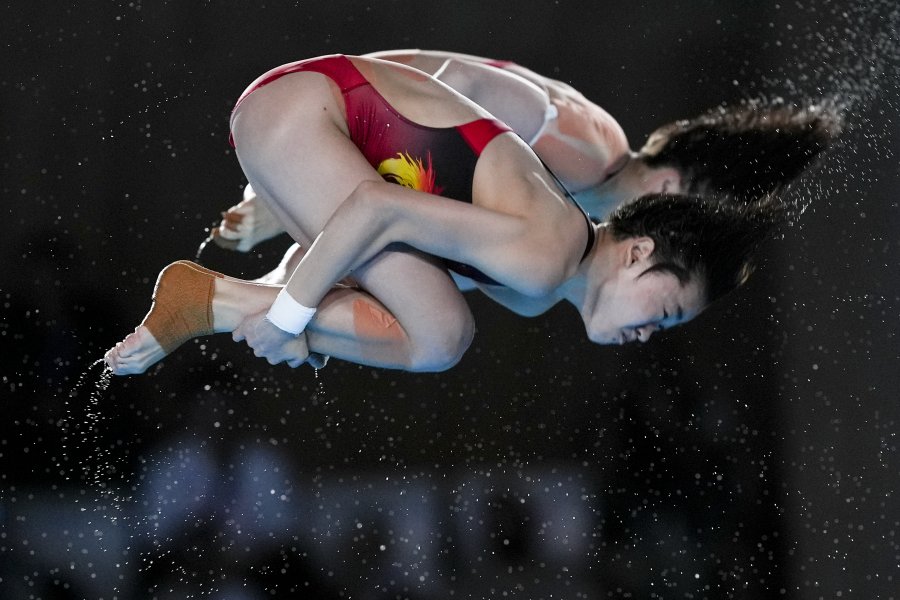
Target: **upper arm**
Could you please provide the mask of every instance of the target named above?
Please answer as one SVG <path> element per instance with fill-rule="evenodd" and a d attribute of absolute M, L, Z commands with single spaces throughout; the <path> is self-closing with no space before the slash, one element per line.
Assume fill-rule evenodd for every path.
<path fill-rule="evenodd" d="M 472 55 L 449 52 L 416 50 L 395 50 L 372 53 L 365 56 L 401 63 L 433 75 L 437 79 L 480 106 L 509 126 L 525 140 L 531 140 L 542 128 L 551 98 L 544 87 L 538 83 L 540 77 L 535 74 L 531 78 L 520 76 L 517 70 L 490 66 L 487 59 Z M 525 73 L 532 73 L 526 69 L 521 69 Z"/>
<path fill-rule="evenodd" d="M 572 214 L 566 200 L 560 197 L 533 155 L 535 170 L 529 173 L 504 173 L 508 163 L 517 161 L 505 152 L 500 165 L 489 165 L 476 176 L 475 196 L 487 196 L 484 201 L 471 204 L 423 193 L 385 182 L 368 182 L 360 193 L 365 196 L 366 212 L 385 223 L 385 230 L 377 245 L 401 242 L 434 255 L 472 265 L 494 280 L 530 296 L 539 296 L 554 288 L 567 275 L 566 268 L 579 242 L 560 238 L 557 233 Z M 558 210 L 562 205 L 569 210 Z"/>
<path fill-rule="evenodd" d="M 365 57 L 391 61 L 407 65 L 433 75 L 449 60 L 464 62 L 472 64 L 488 64 L 489 59 L 467 54 L 445 51 L 413 49 L 399 49 L 374 52 L 363 55 Z"/>
<path fill-rule="evenodd" d="M 543 314 L 558 302 L 557 298 L 551 295 L 537 296 L 528 296 L 509 288 L 492 285 L 478 284 L 478 289 L 491 299 L 520 316 L 533 317 Z"/>
<path fill-rule="evenodd" d="M 545 116 L 550 103 L 550 98 L 544 90 L 524 79 L 509 72 L 486 65 L 451 58 L 446 61 L 441 69 L 434 74 L 436 78 L 488 111 L 495 117 L 509 126 L 521 137 L 526 140 L 532 140 L 544 124 Z"/>
<path fill-rule="evenodd" d="M 286 286 L 288 293 L 298 302 L 307 306 L 317 306 L 334 284 L 393 243 L 404 243 L 426 253 L 472 265 L 496 281 L 528 296 L 544 296 L 555 290 L 571 269 L 580 253 L 578 236 L 559 236 L 582 218 L 580 213 L 556 193 L 536 158 L 531 152 L 501 151 L 503 142 L 524 146 L 522 142 L 510 134 L 501 134 L 488 144 L 486 151 L 499 143 L 497 152 L 485 152 L 477 165 L 473 197 L 486 196 L 483 203 L 470 204 L 418 191 L 381 180 L 364 180 L 335 210 L 298 265 Z"/>
<path fill-rule="evenodd" d="M 362 211 L 384 223 L 384 232 L 376 245 L 383 247 L 390 243 L 401 242 L 427 253 L 472 265 L 497 281 L 509 281 L 517 276 L 516 262 L 509 257 L 523 252 L 522 240 L 528 239 L 530 224 L 528 217 L 500 212 L 479 206 L 413 190 L 387 182 L 368 182 L 359 189 L 359 200 L 365 207 Z"/>

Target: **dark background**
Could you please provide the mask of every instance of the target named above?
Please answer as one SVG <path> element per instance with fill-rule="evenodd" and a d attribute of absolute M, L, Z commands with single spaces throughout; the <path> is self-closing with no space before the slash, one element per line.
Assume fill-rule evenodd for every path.
<path fill-rule="evenodd" d="M 0 403 L 0 598 L 516 597 L 521 598 L 898 598 L 900 586 L 898 347 L 898 35 L 894 3 L 681 1 L 450 2 L 387 0 L 378 3 L 12 2 L 0 7 L 0 211 Z M 223 335 L 188 344 L 145 376 L 114 380 L 105 392 L 94 389 L 101 369 L 89 366 L 142 319 L 158 271 L 172 260 L 192 257 L 218 213 L 238 201 L 244 180 L 227 141 L 229 110 L 245 85 L 272 65 L 330 52 L 358 53 L 404 47 L 443 49 L 510 59 L 576 86 L 619 119 L 636 149 L 656 126 L 724 102 L 779 95 L 791 103 L 837 96 L 849 104 L 845 142 L 791 196 L 809 208 L 784 239 L 768 244 L 762 269 L 748 284 L 689 324 L 639 347 L 595 347 L 587 342 L 575 311 L 561 307 L 538 319 L 522 319 L 473 296 L 479 335 L 462 363 L 448 373 L 422 375 L 374 370 L 334 361 L 324 371 L 274 369 Z M 258 276 L 272 266 L 287 242 L 276 239 L 245 257 L 207 250 L 205 264 L 235 275 Z"/>

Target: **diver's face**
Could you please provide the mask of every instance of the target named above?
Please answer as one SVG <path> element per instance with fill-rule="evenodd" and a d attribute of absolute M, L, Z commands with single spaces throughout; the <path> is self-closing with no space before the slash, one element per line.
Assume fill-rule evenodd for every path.
<path fill-rule="evenodd" d="M 646 342 L 654 333 L 689 321 L 702 311 L 705 301 L 702 287 L 694 276 L 684 286 L 675 275 L 664 271 L 643 273 L 651 264 L 641 260 L 620 268 L 615 276 L 602 287 L 593 311 L 588 315 L 584 315 L 586 328 L 590 339 L 597 344 L 622 344 L 635 341 Z"/>

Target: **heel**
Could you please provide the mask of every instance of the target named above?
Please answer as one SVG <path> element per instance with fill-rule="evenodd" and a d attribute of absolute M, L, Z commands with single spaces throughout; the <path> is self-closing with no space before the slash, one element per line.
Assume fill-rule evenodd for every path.
<path fill-rule="evenodd" d="M 177 261 L 164 268 L 158 278 L 153 292 L 152 305 L 141 325 L 145 326 L 160 345 L 165 353 L 169 354 L 185 342 L 195 337 L 209 335 L 214 332 L 213 325 L 212 303 L 215 287 L 215 279 L 223 275 L 187 261 Z"/>

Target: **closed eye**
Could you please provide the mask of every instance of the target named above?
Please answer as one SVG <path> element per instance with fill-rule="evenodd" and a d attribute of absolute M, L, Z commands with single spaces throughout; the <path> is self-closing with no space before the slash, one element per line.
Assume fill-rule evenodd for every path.
<path fill-rule="evenodd" d="M 668 323 L 670 315 L 666 309 L 663 309 L 663 314 L 662 318 L 658 324 L 658 328 L 661 330 L 667 329 L 671 327 L 683 323 L 683 309 L 679 304 L 676 309 L 672 323 Z"/>

